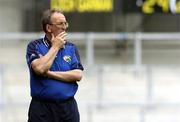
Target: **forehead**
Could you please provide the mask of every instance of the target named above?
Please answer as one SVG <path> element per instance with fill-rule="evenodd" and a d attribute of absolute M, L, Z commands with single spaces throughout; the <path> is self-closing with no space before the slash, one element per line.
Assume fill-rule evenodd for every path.
<path fill-rule="evenodd" d="M 66 20 L 65 16 L 61 13 L 58 13 L 56 12 L 52 14 L 51 18 L 51 22 L 62 22 L 66 21 Z"/>

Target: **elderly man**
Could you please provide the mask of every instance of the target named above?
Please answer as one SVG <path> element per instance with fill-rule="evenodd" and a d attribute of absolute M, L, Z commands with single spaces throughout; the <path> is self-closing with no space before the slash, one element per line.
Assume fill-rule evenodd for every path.
<path fill-rule="evenodd" d="M 31 93 L 32 99 L 30 104 L 28 118 L 28 122 L 80 122 L 78 109 L 76 101 L 74 98 L 74 96 L 78 88 L 77 81 L 80 81 L 82 77 L 83 66 L 82 66 L 77 48 L 74 44 L 66 40 L 68 24 L 65 17 L 62 12 L 56 9 L 47 10 L 43 13 L 42 20 L 42 26 L 45 33 L 45 37 L 32 41 L 28 44 L 27 49 L 26 58 L 29 69 L 30 75 L 30 81 Z"/>

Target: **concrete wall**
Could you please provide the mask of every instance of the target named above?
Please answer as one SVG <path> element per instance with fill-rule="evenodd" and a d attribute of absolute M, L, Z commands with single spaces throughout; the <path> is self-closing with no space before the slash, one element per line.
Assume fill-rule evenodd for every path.
<path fill-rule="evenodd" d="M 0 0 L 0 32 L 18 32 L 22 30 L 22 17 L 23 5 L 21 1 L 23 0 Z"/>

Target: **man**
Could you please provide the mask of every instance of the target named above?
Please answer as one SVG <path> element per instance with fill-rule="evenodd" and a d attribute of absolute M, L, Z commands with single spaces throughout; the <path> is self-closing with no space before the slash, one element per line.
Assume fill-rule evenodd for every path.
<path fill-rule="evenodd" d="M 68 24 L 65 17 L 61 11 L 54 9 L 45 11 L 42 17 L 42 26 L 45 33 L 45 37 L 36 40 L 29 43 L 27 47 L 27 51 L 26 58 L 29 69 L 30 75 L 30 80 L 31 94 L 32 98 L 29 109 L 28 118 L 28 122 L 79 122 L 79 114 L 77 104 L 74 98 L 74 96 L 78 88 L 78 86 L 76 82 L 81 80 L 82 76 L 83 67 L 81 63 L 78 51 L 75 45 L 67 41 L 66 38 L 67 34 L 66 31 Z"/>

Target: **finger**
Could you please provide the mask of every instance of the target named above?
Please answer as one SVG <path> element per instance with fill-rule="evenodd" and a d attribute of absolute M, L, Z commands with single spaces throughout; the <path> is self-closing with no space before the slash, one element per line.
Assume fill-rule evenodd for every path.
<path fill-rule="evenodd" d="M 66 39 L 67 34 L 64 34 L 58 37 L 58 38 L 63 41 Z"/>
<path fill-rule="evenodd" d="M 64 43 L 66 39 L 66 38 L 67 37 L 62 37 L 64 38 L 61 38 Z"/>
<path fill-rule="evenodd" d="M 57 35 L 59 37 L 60 37 L 66 33 L 65 31 L 62 32 Z"/>
<path fill-rule="evenodd" d="M 66 33 L 62 35 L 61 38 L 66 38 L 67 37 L 67 33 Z"/>
<path fill-rule="evenodd" d="M 59 36 L 62 38 L 68 35 L 66 34 L 68 33 L 63 33 Z"/>

